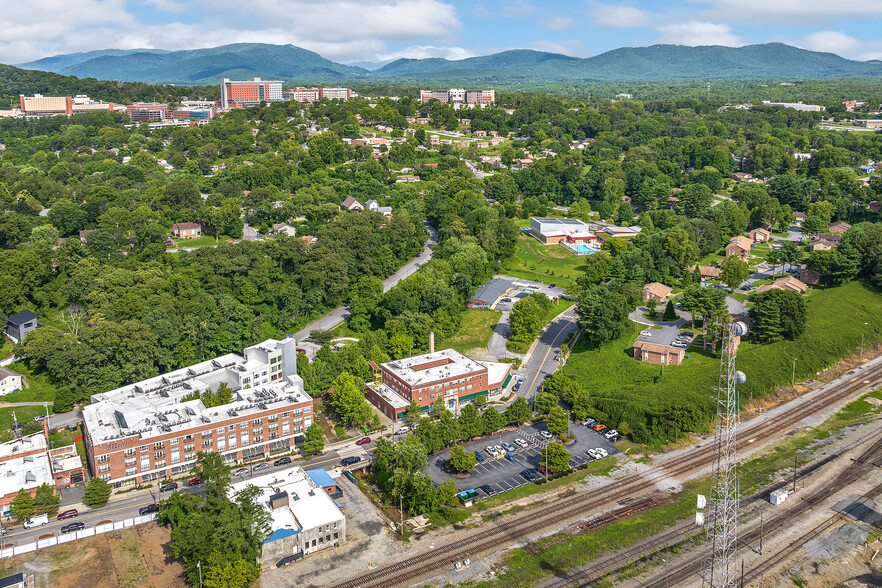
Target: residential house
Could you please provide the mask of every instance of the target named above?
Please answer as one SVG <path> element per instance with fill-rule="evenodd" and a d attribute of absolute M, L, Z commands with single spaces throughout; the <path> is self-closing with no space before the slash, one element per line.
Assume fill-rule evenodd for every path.
<path fill-rule="evenodd" d="M 815 270 L 807 269 L 801 269 L 798 274 L 798 277 L 800 281 L 806 284 L 815 285 L 820 284 L 821 274 Z"/>
<path fill-rule="evenodd" d="M 761 286 L 754 291 L 753 294 L 759 294 L 766 291 L 774 289 L 787 290 L 791 290 L 803 295 L 809 288 L 807 284 L 792 276 L 788 276 L 777 279 L 771 284 Z"/>
<path fill-rule="evenodd" d="M 392 215 L 392 207 L 388 206 L 379 206 L 379 203 L 375 200 L 369 200 L 366 204 L 368 210 L 372 212 L 380 212 L 389 219 Z"/>
<path fill-rule="evenodd" d="M 753 178 L 751 174 L 743 172 L 735 172 L 729 177 L 736 181 L 747 181 Z"/>
<path fill-rule="evenodd" d="M 487 131 L 481 130 L 477 130 L 473 133 L 475 137 L 486 137 L 487 135 Z"/>
<path fill-rule="evenodd" d="M 182 223 L 177 223 L 173 224 L 173 234 L 176 239 L 192 239 L 199 238 L 202 233 L 202 228 L 200 223 L 184 222 Z"/>
<path fill-rule="evenodd" d="M 830 224 L 829 229 L 830 233 L 839 234 L 844 234 L 847 230 L 851 228 L 851 225 L 842 221 L 837 221 Z"/>
<path fill-rule="evenodd" d="M 430 145 L 439 145 L 440 143 L 440 137 L 435 134 L 431 134 L 429 138 Z"/>
<path fill-rule="evenodd" d="M 345 200 L 341 203 L 341 210 L 346 210 L 350 211 L 357 210 L 364 210 L 365 207 L 355 198 L 351 196 L 347 196 Z"/>
<path fill-rule="evenodd" d="M 646 284 L 643 288 L 643 294 L 642 298 L 644 303 L 648 303 L 651 299 L 657 303 L 662 303 L 666 302 L 673 289 L 659 282 L 652 282 L 654 283 Z"/>
<path fill-rule="evenodd" d="M 870 164 L 864 164 L 866 165 L 861 165 L 860 168 L 861 172 L 868 173 L 874 173 L 875 169 L 874 165 Z"/>
<path fill-rule="evenodd" d="M 21 374 L 7 367 L 0 367 L 0 395 L 3 395 L 15 392 L 23 388 L 25 384 L 25 377 Z"/>
<path fill-rule="evenodd" d="M 869 210 L 879 212 L 882 208 L 882 202 L 881 204 L 879 200 L 875 200 L 870 202 L 867 206 Z"/>
<path fill-rule="evenodd" d="M 735 255 L 739 255 L 746 260 L 749 256 L 752 245 L 752 241 L 750 238 L 743 236 L 736 236 L 731 239 L 730 243 L 726 246 L 725 251 L 727 257 Z"/>
<path fill-rule="evenodd" d="M 810 245 L 810 252 L 821 251 L 825 251 L 830 250 L 836 248 L 838 244 L 828 240 L 824 239 L 818 239 L 820 240 L 813 241 Z"/>
<path fill-rule="evenodd" d="M 795 211 L 794 214 L 794 221 L 796 225 L 801 227 L 806 218 L 806 213 L 799 211 Z"/>
<path fill-rule="evenodd" d="M 6 334 L 16 343 L 21 343 L 28 333 L 42 326 L 37 323 L 38 318 L 36 314 L 28 310 L 24 310 L 9 317 L 6 322 L 5 329 Z"/>
<path fill-rule="evenodd" d="M 764 228 L 756 228 L 750 232 L 750 237 L 754 243 L 761 243 L 768 242 L 771 237 L 771 232 Z"/>
<path fill-rule="evenodd" d="M 416 182 L 420 181 L 420 177 L 416 175 L 401 175 L 396 178 L 396 183 L 403 183 Z"/>
<path fill-rule="evenodd" d="M 283 234 L 292 237 L 296 237 L 296 228 L 286 223 L 273 223 L 273 233 L 278 235 Z"/>
<path fill-rule="evenodd" d="M 639 340 L 635 342 L 633 350 L 634 358 L 640 361 L 661 365 L 681 365 L 685 357 L 686 349 Z"/>
<path fill-rule="evenodd" d="M 711 266 L 698 266 L 701 276 L 702 280 L 715 279 L 719 279 L 721 272 L 720 268 L 718 268 Z M 688 270 L 691 274 L 695 272 L 695 265 L 689 267 Z"/>
<path fill-rule="evenodd" d="M 92 230 L 81 230 L 78 232 L 81 242 L 86 243 L 88 234 L 89 234 L 95 231 L 95 229 L 90 229 Z"/>

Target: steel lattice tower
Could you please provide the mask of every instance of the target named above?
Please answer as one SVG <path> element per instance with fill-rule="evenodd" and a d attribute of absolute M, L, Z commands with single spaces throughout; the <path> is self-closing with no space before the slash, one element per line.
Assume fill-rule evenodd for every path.
<path fill-rule="evenodd" d="M 720 372 L 717 399 L 717 418 L 715 446 L 706 530 L 708 542 L 702 577 L 704 586 L 712 588 L 735 588 L 737 584 L 736 553 L 738 502 L 738 490 L 736 464 L 736 432 L 739 421 L 736 383 L 744 383 L 744 374 L 735 370 L 735 364 L 738 342 L 747 331 L 746 325 L 740 321 L 725 327 L 721 352 Z"/>

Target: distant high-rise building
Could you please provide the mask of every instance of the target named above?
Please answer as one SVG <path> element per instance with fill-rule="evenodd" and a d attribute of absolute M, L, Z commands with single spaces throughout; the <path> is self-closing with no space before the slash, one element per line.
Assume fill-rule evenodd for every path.
<path fill-rule="evenodd" d="M 92 100 L 87 96 L 83 95 L 60 97 L 47 97 L 36 93 L 32 98 L 20 94 L 20 105 L 21 115 L 27 117 L 37 117 L 61 115 L 70 115 L 84 112 L 97 111 L 110 111 L 114 109 L 113 103 L 107 103 Z"/>
<path fill-rule="evenodd" d="M 134 122 L 160 121 L 166 119 L 169 111 L 169 104 L 161 103 L 134 103 L 136 104 L 126 106 L 126 112 Z"/>
<path fill-rule="evenodd" d="M 352 97 L 352 92 L 350 88 L 338 87 L 312 88 L 298 87 L 288 90 L 284 90 L 282 94 L 284 100 L 295 101 L 303 103 L 312 103 L 322 98 L 335 99 L 346 101 Z"/>
<path fill-rule="evenodd" d="M 226 109 L 253 106 L 263 101 L 271 102 L 283 100 L 282 81 L 269 81 L 256 77 L 246 81 L 235 81 L 225 78 L 220 82 L 221 96 L 221 108 Z"/>
<path fill-rule="evenodd" d="M 477 90 L 455 89 L 447 90 L 420 90 L 420 102 L 425 103 L 432 99 L 436 99 L 443 103 L 447 103 L 455 105 L 463 105 L 461 104 L 476 105 L 491 104 L 495 102 L 495 90 Z"/>

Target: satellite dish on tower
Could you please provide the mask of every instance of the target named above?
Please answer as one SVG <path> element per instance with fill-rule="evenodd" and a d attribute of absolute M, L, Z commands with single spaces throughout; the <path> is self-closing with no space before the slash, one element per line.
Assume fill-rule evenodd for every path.
<path fill-rule="evenodd" d="M 746 381 L 746 375 L 741 371 L 736 371 L 734 374 L 734 378 L 736 383 L 739 384 L 744 384 Z"/>
<path fill-rule="evenodd" d="M 746 335 L 748 331 L 748 327 L 745 323 L 741 321 L 737 321 L 730 326 L 733 335 L 739 337 Z"/>

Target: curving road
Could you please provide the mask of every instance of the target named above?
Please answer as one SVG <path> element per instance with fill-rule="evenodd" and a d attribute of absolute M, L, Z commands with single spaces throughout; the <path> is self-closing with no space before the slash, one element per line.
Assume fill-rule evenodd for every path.
<path fill-rule="evenodd" d="M 421 266 L 432 258 L 433 252 L 431 246 L 435 244 L 437 233 L 435 229 L 425 221 L 424 224 L 429 233 L 429 238 L 421 253 L 383 281 L 384 292 L 388 291 L 401 281 L 414 274 Z M 348 305 L 342 305 L 307 325 L 295 333 L 294 336 L 298 343 L 305 340 L 313 330 L 331 330 L 343 322 L 348 316 Z"/>
<path fill-rule="evenodd" d="M 524 379 L 517 394 L 528 399 L 536 392 L 536 388 L 541 384 L 546 375 L 553 374 L 559 365 L 556 359 L 561 345 L 565 340 L 568 334 L 578 331 L 578 319 L 575 305 L 553 320 L 542 333 L 518 372 Z"/>

